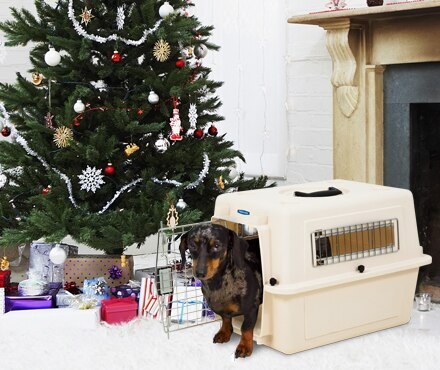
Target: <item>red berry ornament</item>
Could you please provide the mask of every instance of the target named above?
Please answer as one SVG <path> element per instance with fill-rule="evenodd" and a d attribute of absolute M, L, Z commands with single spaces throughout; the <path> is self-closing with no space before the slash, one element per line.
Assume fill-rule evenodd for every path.
<path fill-rule="evenodd" d="M 175 64 L 177 68 L 183 68 L 185 66 L 185 62 L 184 60 L 179 58 L 176 62 Z"/>
<path fill-rule="evenodd" d="M 50 193 L 51 189 L 51 187 L 49 184 L 47 187 L 42 190 L 42 194 L 44 195 L 48 195 L 46 194 Z"/>
<path fill-rule="evenodd" d="M 11 130 L 10 128 L 5 126 L 5 127 L 2 128 L 1 132 L 2 136 L 7 137 L 11 134 Z"/>
<path fill-rule="evenodd" d="M 201 129 L 197 129 L 193 132 L 195 133 L 193 134 L 195 138 L 200 139 L 203 137 L 203 130 Z"/>
<path fill-rule="evenodd" d="M 111 59 L 113 63 L 119 63 L 122 59 L 122 58 L 119 52 L 118 51 L 114 51 L 113 55 L 112 55 Z"/>
<path fill-rule="evenodd" d="M 108 163 L 104 170 L 104 172 L 105 174 L 110 176 L 114 174 L 115 172 L 115 167 L 110 163 Z"/>
<path fill-rule="evenodd" d="M 212 136 L 217 136 L 218 132 L 218 129 L 213 125 L 211 125 L 208 130 L 208 134 Z"/>

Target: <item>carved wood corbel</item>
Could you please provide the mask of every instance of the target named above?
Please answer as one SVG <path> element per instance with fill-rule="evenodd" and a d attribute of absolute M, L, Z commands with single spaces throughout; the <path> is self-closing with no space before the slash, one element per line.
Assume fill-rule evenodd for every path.
<path fill-rule="evenodd" d="M 333 62 L 333 72 L 331 81 L 336 90 L 336 94 L 338 105 L 342 112 L 346 117 L 350 117 L 357 108 L 359 100 L 359 89 L 356 85 L 355 78 L 357 65 L 356 60 L 350 48 L 349 43 L 350 19 L 344 19 L 321 25 L 327 32 L 326 45 Z"/>

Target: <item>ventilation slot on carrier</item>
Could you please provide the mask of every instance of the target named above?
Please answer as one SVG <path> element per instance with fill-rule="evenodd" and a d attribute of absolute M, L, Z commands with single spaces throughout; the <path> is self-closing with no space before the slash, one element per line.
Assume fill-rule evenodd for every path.
<path fill-rule="evenodd" d="M 312 242 L 313 266 L 319 266 L 326 265 L 380 255 L 397 252 L 399 248 L 398 235 L 398 223 L 397 219 L 390 219 L 329 229 L 323 230 L 318 230 L 312 233 Z"/>

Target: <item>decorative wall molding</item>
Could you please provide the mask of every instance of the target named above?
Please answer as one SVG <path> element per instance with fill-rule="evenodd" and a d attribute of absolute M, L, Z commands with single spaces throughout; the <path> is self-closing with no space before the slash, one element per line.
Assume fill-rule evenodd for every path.
<path fill-rule="evenodd" d="M 355 80 L 357 64 L 349 44 L 350 19 L 344 19 L 321 25 L 327 32 L 326 45 L 333 62 L 333 72 L 331 81 L 336 90 L 336 94 L 338 105 L 342 112 L 346 117 L 350 117 L 357 108 L 359 100 L 359 89 Z"/>

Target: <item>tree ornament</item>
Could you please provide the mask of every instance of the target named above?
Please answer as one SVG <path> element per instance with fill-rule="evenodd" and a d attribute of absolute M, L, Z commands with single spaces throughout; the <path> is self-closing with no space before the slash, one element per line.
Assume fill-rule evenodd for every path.
<path fill-rule="evenodd" d="M 94 194 L 98 188 L 99 190 L 101 186 L 106 183 L 103 179 L 102 170 L 95 167 L 91 167 L 88 165 L 86 169 L 87 170 L 83 170 L 81 175 L 77 175 L 80 180 L 79 183 L 81 186 L 81 190 L 85 190 L 88 192 L 92 191 Z"/>
<path fill-rule="evenodd" d="M 127 145 L 124 151 L 127 157 L 131 155 L 140 149 L 135 143 L 130 143 L 132 144 Z"/>
<path fill-rule="evenodd" d="M 104 169 L 104 173 L 109 176 L 113 175 L 115 172 L 115 168 L 112 163 L 108 163 L 106 167 Z"/>
<path fill-rule="evenodd" d="M 178 103 L 178 99 L 173 99 L 174 108 L 173 111 L 173 117 L 170 118 L 170 122 L 171 130 L 170 140 L 176 141 L 180 141 L 184 138 L 181 135 L 181 128 L 182 128 L 179 114 L 179 110 L 177 107 Z"/>
<path fill-rule="evenodd" d="M 179 198 L 178 202 L 176 204 L 176 209 L 179 210 L 183 210 L 188 207 L 188 205 L 184 200 L 183 198 Z"/>
<path fill-rule="evenodd" d="M 55 130 L 54 137 L 53 141 L 54 141 L 56 145 L 60 148 L 65 148 L 69 146 L 70 142 L 73 138 L 73 131 L 69 128 L 65 126 L 61 126 Z"/>
<path fill-rule="evenodd" d="M 49 258 L 52 262 L 52 263 L 56 265 L 60 265 L 64 263 L 67 258 L 67 254 L 65 250 L 62 248 L 61 248 L 60 244 L 56 244 L 54 248 L 53 247 L 49 253 Z"/>
<path fill-rule="evenodd" d="M 92 15 L 92 10 L 87 9 L 87 7 L 86 6 L 83 10 L 83 13 L 79 16 L 81 19 L 81 24 L 83 24 L 83 23 L 87 26 L 91 20 L 96 16 Z"/>
<path fill-rule="evenodd" d="M 121 54 L 119 52 L 115 50 L 111 58 L 112 62 L 116 64 L 117 63 L 121 62 L 122 58 Z"/>
<path fill-rule="evenodd" d="M 203 44 L 198 44 L 194 49 L 194 53 L 197 58 L 202 59 L 200 58 L 205 58 L 208 52 L 208 48 Z"/>
<path fill-rule="evenodd" d="M 51 185 L 48 185 L 47 187 L 42 190 L 42 195 L 46 195 L 50 193 L 51 191 Z"/>
<path fill-rule="evenodd" d="M 152 104 L 157 104 L 159 101 L 159 97 L 154 91 L 150 91 L 148 98 L 149 103 Z"/>
<path fill-rule="evenodd" d="M 167 214 L 167 219 L 166 217 L 167 222 L 167 226 L 171 228 L 175 228 L 178 225 L 179 217 L 177 210 L 174 205 L 171 204 Z"/>
<path fill-rule="evenodd" d="M 163 5 L 159 8 L 159 14 L 161 18 L 164 18 L 168 16 L 174 12 L 174 8 L 170 5 L 168 1 L 165 1 Z"/>
<path fill-rule="evenodd" d="M 1 271 L 5 271 L 9 269 L 9 265 L 10 265 L 8 260 L 6 256 L 3 256 L 0 263 L 0 269 Z"/>
<path fill-rule="evenodd" d="M 34 72 L 33 74 L 32 72 L 32 78 L 31 82 L 36 86 L 39 86 L 42 82 L 44 78 L 44 76 L 38 72 Z"/>
<path fill-rule="evenodd" d="M 156 149 L 159 153 L 163 153 L 167 151 L 170 145 L 169 141 L 166 139 L 162 133 L 161 132 L 158 136 L 158 138 L 155 143 L 154 145 Z"/>
<path fill-rule="evenodd" d="M 202 139 L 204 135 L 203 130 L 199 128 L 195 130 L 193 135 L 195 135 L 193 136 L 197 139 Z"/>
<path fill-rule="evenodd" d="M 0 172 L 0 189 L 1 189 L 6 186 L 7 182 L 8 184 L 8 179 L 6 175 Z"/>
<path fill-rule="evenodd" d="M 84 103 L 83 103 L 81 99 L 78 99 L 74 105 L 74 111 L 77 113 L 82 113 L 84 112 L 86 108 Z"/>
<path fill-rule="evenodd" d="M 165 62 L 169 57 L 171 53 L 171 49 L 170 44 L 166 41 L 162 39 L 159 39 L 155 44 L 153 50 L 153 55 L 156 59 L 157 61 L 161 62 Z"/>
<path fill-rule="evenodd" d="M 56 66 L 60 63 L 61 59 L 61 56 L 58 51 L 54 50 L 56 49 L 52 47 L 49 47 L 49 51 L 46 53 L 44 58 L 47 65 L 51 66 L 52 67 Z"/>
<path fill-rule="evenodd" d="M 232 167 L 229 172 L 229 177 L 231 180 L 235 180 L 238 176 L 239 178 L 239 173 L 235 167 Z"/>
<path fill-rule="evenodd" d="M 194 56 L 194 48 L 191 46 L 190 46 L 183 48 L 181 51 L 182 56 L 185 60 L 192 59 Z"/>
<path fill-rule="evenodd" d="M 185 63 L 186 64 L 184 60 L 182 59 L 184 58 L 179 58 L 176 62 L 175 64 L 177 68 L 181 68 L 185 67 Z"/>
<path fill-rule="evenodd" d="M 208 134 L 212 136 L 217 136 L 218 132 L 218 130 L 213 123 L 209 128 L 208 130 Z"/>
<path fill-rule="evenodd" d="M 54 115 L 53 115 L 49 112 L 48 112 L 45 117 L 44 120 L 45 118 L 45 124 L 47 128 L 54 129 L 53 124 Z"/>
<path fill-rule="evenodd" d="M 10 136 L 11 133 L 11 129 L 9 128 L 10 127 L 4 126 L 1 131 L 2 136 L 6 137 Z"/>
<path fill-rule="evenodd" d="M 220 176 L 216 181 L 217 184 L 220 189 L 220 190 L 224 190 L 225 188 L 225 183 L 223 177 L 224 176 Z"/>

